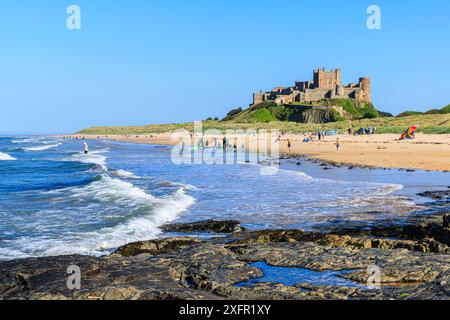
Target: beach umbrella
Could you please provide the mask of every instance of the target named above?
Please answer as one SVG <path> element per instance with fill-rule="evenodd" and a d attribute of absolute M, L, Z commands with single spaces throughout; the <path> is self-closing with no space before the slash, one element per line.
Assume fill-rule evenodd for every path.
<path fill-rule="evenodd" d="M 418 126 L 411 126 L 401 135 L 400 140 L 410 140 L 414 139 L 415 135 L 416 130 L 417 132 Z"/>

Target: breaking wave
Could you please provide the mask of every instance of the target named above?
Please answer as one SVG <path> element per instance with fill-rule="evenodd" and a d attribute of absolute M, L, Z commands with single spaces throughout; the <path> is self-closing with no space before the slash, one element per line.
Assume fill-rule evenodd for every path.
<path fill-rule="evenodd" d="M 76 254 L 100 256 L 110 253 L 116 248 L 131 242 L 154 239 L 161 233 L 160 227 L 165 224 L 174 220 L 182 213 L 195 203 L 195 199 L 186 193 L 186 189 L 182 188 L 167 196 L 159 198 L 132 184 L 103 174 L 98 180 L 86 186 L 51 191 L 47 193 L 53 197 L 62 196 L 69 197 L 71 201 L 91 202 L 95 200 L 104 204 L 113 203 L 120 206 L 125 210 L 130 210 L 133 214 L 128 218 L 112 226 L 93 231 L 82 233 L 69 233 L 61 237 L 50 239 L 46 238 L 30 240 L 26 238 L 18 239 L 16 245 L 20 250 L 9 248 L 0 248 L 0 260 L 4 259 L 47 256 L 53 256 L 71 254 Z"/>
<path fill-rule="evenodd" d="M 108 152 L 110 150 L 106 149 L 102 149 L 100 150 L 92 151 L 87 154 L 81 153 L 77 153 L 73 155 L 69 158 L 66 160 L 71 161 L 72 161 L 84 163 L 95 164 L 99 166 L 102 170 L 107 171 L 108 169 L 106 165 L 107 158 L 104 154 Z"/>
<path fill-rule="evenodd" d="M 154 196 L 150 191 L 120 178 L 136 179 L 140 178 L 130 171 L 109 169 L 107 165 L 106 148 L 85 154 L 73 154 L 68 160 L 75 162 L 96 164 L 102 169 L 96 179 L 85 185 L 45 191 L 40 194 L 56 203 L 64 203 L 64 211 L 50 209 L 42 212 L 46 219 L 54 222 L 63 221 L 66 226 L 66 231 L 57 235 L 37 237 L 23 237 L 8 241 L 8 246 L 0 248 L 0 260 L 74 254 L 101 256 L 111 253 L 114 249 L 131 242 L 155 239 L 161 234 L 161 226 L 174 220 L 197 201 L 187 193 L 189 186 L 178 184 L 174 191 L 164 196 Z M 98 226 L 99 217 L 106 222 Z M 83 230 L 82 225 L 89 226 L 93 222 L 93 226 Z M 68 216 L 61 217 L 68 212 L 72 213 Z"/>
<path fill-rule="evenodd" d="M 17 159 L 9 155 L 10 154 L 0 152 L 0 161 L 12 161 L 17 160 Z"/>
<path fill-rule="evenodd" d="M 56 148 L 62 144 L 63 143 L 58 143 L 56 144 L 40 146 L 37 146 L 33 147 L 23 148 L 23 150 L 30 151 L 43 151 L 48 150 L 54 148 Z"/>
<path fill-rule="evenodd" d="M 139 179 L 142 178 L 138 176 L 131 172 L 125 170 L 119 169 L 117 170 L 109 170 L 111 171 L 109 172 L 118 177 L 129 179 Z"/>

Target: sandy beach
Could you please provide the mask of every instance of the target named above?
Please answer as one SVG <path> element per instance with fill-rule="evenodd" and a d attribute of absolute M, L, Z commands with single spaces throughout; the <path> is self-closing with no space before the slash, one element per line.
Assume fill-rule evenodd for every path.
<path fill-rule="evenodd" d="M 334 163 L 358 166 L 410 169 L 419 169 L 433 171 L 450 171 L 450 135 L 417 134 L 416 139 L 411 141 L 398 141 L 399 136 L 392 134 L 382 134 L 358 136 L 348 135 L 330 136 L 321 141 L 315 141 L 307 143 L 303 143 L 304 135 L 285 134 L 281 138 L 280 153 L 293 156 L 304 155 L 314 159 Z M 101 139 L 107 139 L 124 142 L 169 145 L 176 145 L 178 140 L 173 140 L 171 132 L 158 134 L 134 136 L 120 136 L 116 135 L 100 136 Z M 79 135 L 74 137 L 98 140 L 99 136 L 87 136 Z M 336 141 L 338 137 L 341 145 L 339 152 L 336 149 Z M 291 140 L 291 150 L 288 149 L 288 140 Z M 221 141 L 222 136 L 216 138 Z M 232 135 L 229 139 L 235 139 Z"/>

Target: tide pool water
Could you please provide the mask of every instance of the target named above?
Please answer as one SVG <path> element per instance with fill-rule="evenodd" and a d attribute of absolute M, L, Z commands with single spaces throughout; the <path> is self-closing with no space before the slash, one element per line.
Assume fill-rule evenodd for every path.
<path fill-rule="evenodd" d="M 171 147 L 119 143 L 110 141 L 88 141 L 91 153 L 84 155 L 82 141 L 42 137 L 0 137 L 0 260 L 69 254 L 100 255 L 109 253 L 119 246 L 136 241 L 153 239 L 163 235 L 159 227 L 172 221 L 185 222 L 206 219 L 239 219 L 248 229 L 279 228 L 297 228 L 326 231 L 339 226 L 358 225 L 369 226 L 387 221 L 395 221 L 399 223 L 413 211 L 419 208 L 413 193 L 405 192 L 401 177 L 392 182 L 387 179 L 361 177 L 360 181 L 330 172 L 327 177 L 318 166 L 307 166 L 303 173 L 298 167 L 282 166 L 276 175 L 261 175 L 260 165 L 240 163 L 233 165 L 175 165 L 171 160 Z"/>

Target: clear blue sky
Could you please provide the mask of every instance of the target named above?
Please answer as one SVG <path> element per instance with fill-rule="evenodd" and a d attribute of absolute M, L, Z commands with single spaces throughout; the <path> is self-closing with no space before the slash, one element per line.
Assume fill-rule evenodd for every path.
<path fill-rule="evenodd" d="M 415 1 L 407 0 L 340 1 L 266 0 L 138 0 L 123 1 L 96 0 L 5 0 L 0 3 L 0 132 L 60 133 L 71 132 L 94 125 L 133 125 L 200 120 L 212 116 L 222 117 L 232 108 L 249 106 L 253 91 L 292 84 L 296 80 L 312 79 L 312 69 L 341 67 L 344 82 L 357 81 L 359 76 L 371 76 L 374 103 L 381 110 L 398 113 L 406 109 L 425 110 L 450 104 L 450 2 L 446 0 Z M 371 4 L 378 4 L 382 10 L 382 30 L 372 32 L 366 28 L 366 9 Z M 69 31 L 66 27 L 66 8 L 72 4 L 80 5 L 82 12 L 82 31 Z"/>

